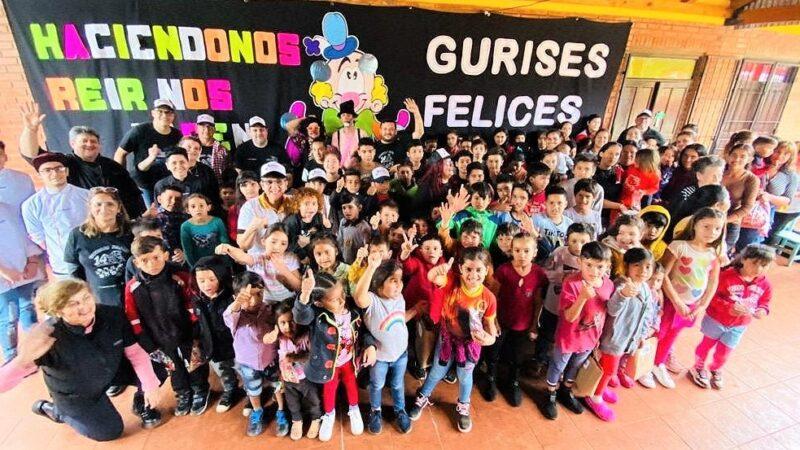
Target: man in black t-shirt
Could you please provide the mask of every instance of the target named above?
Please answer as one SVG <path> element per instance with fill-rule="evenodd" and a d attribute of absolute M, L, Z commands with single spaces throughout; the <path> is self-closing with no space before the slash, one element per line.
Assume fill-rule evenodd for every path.
<path fill-rule="evenodd" d="M 381 134 L 380 140 L 375 144 L 376 154 L 376 161 L 388 169 L 393 172 L 396 165 L 406 160 L 406 150 L 411 139 L 420 139 L 424 132 L 424 126 L 420 112 L 416 102 L 412 99 L 405 99 L 404 105 L 414 118 L 414 130 L 411 134 L 407 133 L 398 134 L 397 123 L 393 120 L 383 121 L 380 126 Z"/>
<path fill-rule="evenodd" d="M 290 166 L 291 162 L 284 148 L 268 142 L 268 131 L 264 119 L 255 115 L 249 121 L 248 135 L 252 138 L 238 146 L 235 155 L 235 160 L 236 168 L 240 171 L 251 171 L 255 173 L 259 173 L 262 166 L 267 162 L 276 161 L 285 166 Z"/>
<path fill-rule="evenodd" d="M 65 155 L 65 165 L 68 169 L 69 173 L 67 180 L 69 184 L 86 189 L 102 186 L 116 188 L 128 215 L 133 218 L 142 215 L 146 209 L 140 190 L 125 169 L 113 160 L 101 155 L 102 148 L 99 135 L 94 129 L 86 126 L 73 126 L 69 132 L 69 144 L 73 153 Z M 31 164 L 34 157 L 49 152 L 41 148 L 38 141 L 39 128 L 45 116 L 40 114 L 36 102 L 23 106 L 22 111 L 24 125 L 20 138 L 20 152 L 23 158 Z"/>
<path fill-rule="evenodd" d="M 145 201 L 149 205 L 153 200 L 152 190 L 155 183 L 168 174 L 164 165 L 165 155 L 163 149 L 177 145 L 182 136 L 181 132 L 173 126 L 175 118 L 175 106 L 169 99 L 156 99 L 151 113 L 152 121 L 134 126 L 123 137 L 114 156 L 114 160 L 124 167 L 127 161 L 127 154 L 134 153 L 133 166 L 127 168 L 141 190 Z"/>

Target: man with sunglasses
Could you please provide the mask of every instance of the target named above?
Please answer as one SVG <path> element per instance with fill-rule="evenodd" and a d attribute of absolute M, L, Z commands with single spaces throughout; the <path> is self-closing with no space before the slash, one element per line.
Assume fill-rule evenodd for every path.
<path fill-rule="evenodd" d="M 46 251 L 53 273 L 59 278 L 65 278 L 75 271 L 75 266 L 64 261 L 64 251 L 68 237 L 73 229 L 83 223 L 87 216 L 88 208 L 89 191 L 68 183 L 69 170 L 66 156 L 60 153 L 45 153 L 33 159 L 32 163 L 44 187 L 22 203 L 22 215 L 28 235 L 31 241 Z"/>
<path fill-rule="evenodd" d="M 151 112 L 152 121 L 139 124 L 130 129 L 121 140 L 114 156 L 115 161 L 125 167 L 128 154 L 133 153 L 133 169 L 129 168 L 132 177 L 141 190 L 145 203 L 149 206 L 153 201 L 153 189 L 156 182 L 169 174 L 166 169 L 164 163 L 165 156 L 163 150 L 178 144 L 182 136 L 181 132 L 173 126 L 175 119 L 175 106 L 169 99 L 156 99 Z"/>
<path fill-rule="evenodd" d="M 85 126 L 73 126 L 69 132 L 69 144 L 72 150 L 72 154 L 65 154 L 68 173 L 67 182 L 81 188 L 88 189 L 98 186 L 112 186 L 118 190 L 123 204 L 130 217 L 137 217 L 145 213 L 146 207 L 139 189 L 125 168 L 110 158 L 103 156 L 99 134 L 92 128 Z M 46 115 L 40 113 L 38 104 L 30 103 L 22 107 L 23 128 L 20 138 L 19 146 L 21 155 L 29 162 L 38 155 L 47 153 L 40 145 L 38 139 L 39 130 Z"/>

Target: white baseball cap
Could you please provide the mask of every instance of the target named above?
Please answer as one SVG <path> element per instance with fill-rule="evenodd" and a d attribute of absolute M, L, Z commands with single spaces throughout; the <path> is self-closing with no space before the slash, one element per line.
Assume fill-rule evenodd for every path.
<path fill-rule="evenodd" d="M 380 166 L 373 169 L 371 173 L 372 180 L 376 182 L 383 182 L 388 181 L 391 177 L 390 173 L 385 167 Z"/>
<path fill-rule="evenodd" d="M 209 124 L 214 125 L 215 121 L 214 117 L 208 114 L 201 114 L 197 116 L 196 120 L 196 124 Z"/>
<path fill-rule="evenodd" d="M 254 116 L 250 118 L 248 123 L 250 127 L 257 125 L 259 125 L 263 127 L 266 127 L 266 123 L 264 119 L 258 116 Z"/>
<path fill-rule="evenodd" d="M 430 157 L 429 158 L 430 163 L 434 163 L 444 159 L 450 158 L 451 156 L 447 150 L 443 148 L 439 148 L 432 152 Z"/>
<path fill-rule="evenodd" d="M 651 110 L 650 109 L 646 109 L 642 111 L 637 115 L 637 118 L 643 116 L 653 117 L 653 114 Z"/>
<path fill-rule="evenodd" d="M 266 177 L 269 175 L 278 175 L 279 178 L 285 178 L 287 175 L 285 167 L 277 161 L 271 161 L 266 163 L 261 166 L 260 173 L 262 178 Z"/>
<path fill-rule="evenodd" d="M 327 176 L 326 172 L 322 169 L 318 168 L 315 168 L 308 173 L 307 177 L 307 181 L 312 181 L 316 179 L 322 179 L 327 182 Z"/>
<path fill-rule="evenodd" d="M 164 107 L 175 111 L 175 107 L 172 101 L 168 99 L 156 99 L 153 104 L 153 109 Z"/>

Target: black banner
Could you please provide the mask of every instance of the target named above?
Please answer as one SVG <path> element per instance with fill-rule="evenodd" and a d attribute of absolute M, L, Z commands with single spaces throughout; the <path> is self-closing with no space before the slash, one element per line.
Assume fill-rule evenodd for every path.
<path fill-rule="evenodd" d="M 376 134 L 378 120 L 396 119 L 401 128 L 413 123 L 402 102 L 407 96 L 416 100 L 422 111 L 427 132 L 441 133 L 450 128 L 471 129 L 484 133 L 499 126 L 528 130 L 548 127 L 560 121 L 576 122 L 581 116 L 603 112 L 627 42 L 630 23 L 603 23 L 577 19 L 529 20 L 492 15 L 440 13 L 413 9 L 352 6 L 313 2 L 258 2 L 195 0 L 189 1 L 137 0 L 5 0 L 5 6 L 35 100 L 47 115 L 46 126 L 50 148 L 67 150 L 67 130 L 73 125 L 86 124 L 100 130 L 105 154 L 112 155 L 119 139 L 132 124 L 150 120 L 148 112 L 156 98 L 170 98 L 178 108 L 177 124 L 185 134 L 192 131 L 197 114 L 212 113 L 223 140 L 243 140 L 247 118 L 257 114 L 266 119 L 273 134 L 279 130 L 280 121 L 307 114 L 321 115 L 329 132 L 341 126 L 336 114 L 341 101 L 354 100 L 358 127 Z"/>

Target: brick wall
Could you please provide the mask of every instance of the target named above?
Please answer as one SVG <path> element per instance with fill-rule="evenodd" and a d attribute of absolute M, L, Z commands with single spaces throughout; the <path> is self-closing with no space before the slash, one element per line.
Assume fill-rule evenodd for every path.
<path fill-rule="evenodd" d="M 687 122 L 697 123 L 701 130 L 701 142 L 709 144 L 720 121 L 738 61 L 744 57 L 769 61 L 800 62 L 800 36 L 787 35 L 755 29 L 734 30 L 730 28 L 640 21 L 633 24 L 627 48 L 628 53 L 653 56 L 706 57 L 691 89 L 697 93 L 686 109 Z M 32 99 L 10 30 L 4 8 L 0 8 L 0 91 L 3 97 L 0 113 L 0 137 L 11 150 L 9 166 L 28 170 L 28 166 L 20 160 L 16 151 L 16 145 L 21 125 L 17 105 Z M 800 113 L 800 79 L 794 84 L 779 130 L 781 137 L 791 139 L 800 139 L 800 128 L 796 119 Z M 605 122 L 610 124 L 617 104 L 617 99 L 624 77 L 622 70 L 616 77 L 613 91 L 605 113 Z"/>

